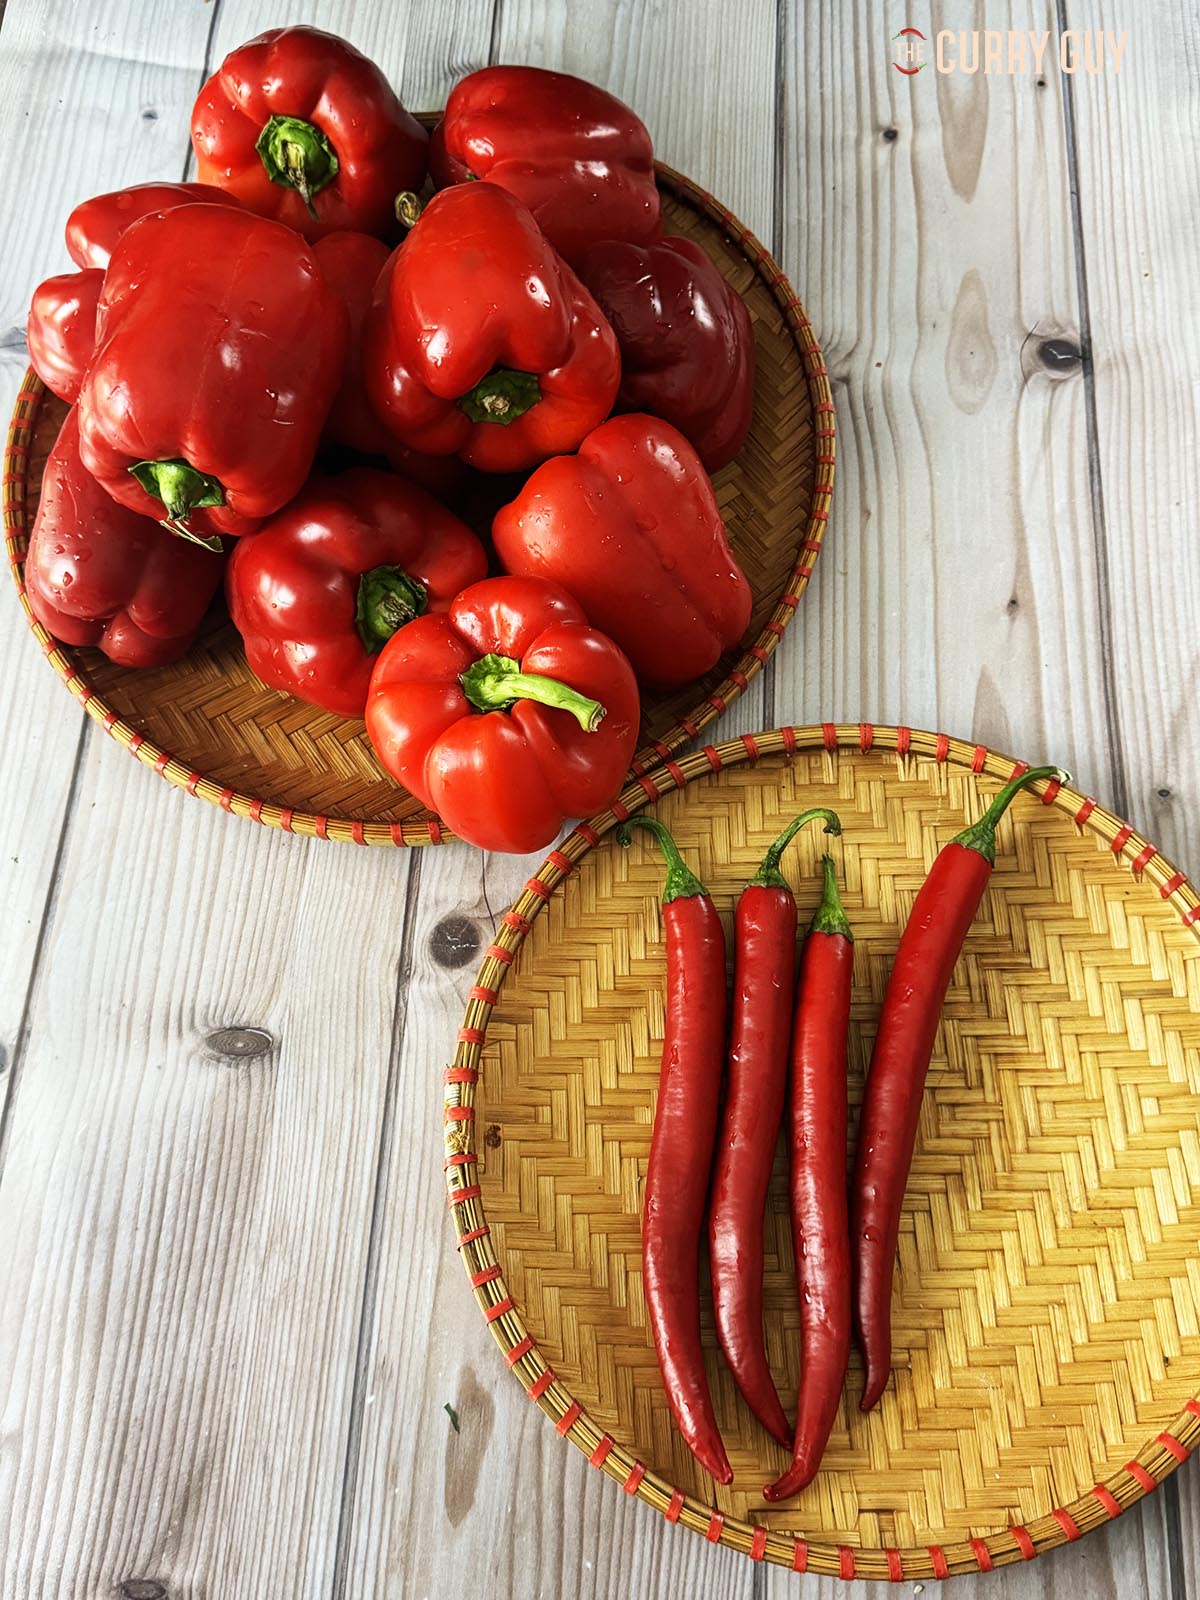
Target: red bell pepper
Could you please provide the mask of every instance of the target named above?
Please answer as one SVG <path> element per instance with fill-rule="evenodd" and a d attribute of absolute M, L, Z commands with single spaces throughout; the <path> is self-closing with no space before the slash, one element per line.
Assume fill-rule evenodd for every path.
<path fill-rule="evenodd" d="M 81 457 L 114 499 L 188 537 L 247 532 L 297 494 L 305 479 L 341 373 L 345 349 L 345 310 L 323 279 L 311 250 L 293 230 L 245 212 L 208 205 L 191 205 L 143 218 L 122 236 L 110 262 L 99 304 L 96 351 L 79 394 Z"/>
<path fill-rule="evenodd" d="M 381 70 L 344 39 L 305 25 L 270 30 L 235 49 L 199 92 L 191 119 L 198 178 L 229 191 L 251 210 L 285 223 L 314 239 L 336 228 L 395 234 L 393 203 L 397 192 L 420 189 L 427 171 L 428 137 L 424 128 L 403 108 Z"/>
<path fill-rule="evenodd" d="M 496 514 L 492 529 L 495 549 L 507 571 L 561 583 L 579 600 L 592 624 L 610 635 L 624 650 L 641 680 L 659 687 L 678 686 L 703 675 L 741 638 L 749 623 L 752 601 L 750 587 L 730 549 L 712 486 L 694 450 L 676 429 L 653 417 L 633 413 L 612 419 L 590 433 L 575 456 L 558 456 L 534 472 L 516 498 Z"/>
<path fill-rule="evenodd" d="M 49 277 L 35 289 L 28 316 L 26 334 L 30 362 L 40 378 L 53 393 L 69 403 L 74 403 L 95 347 L 97 309 L 105 274 L 97 268 Z"/>
<path fill-rule="evenodd" d="M 452 91 L 431 143 L 431 167 L 439 189 L 476 178 L 500 185 L 522 200 L 556 248 L 573 264 L 585 249 L 600 240 L 614 238 L 647 243 L 661 233 L 660 199 L 655 181 L 651 138 L 645 126 L 630 108 L 600 87 L 563 73 L 525 66 L 491 66 L 468 75 Z"/>
<path fill-rule="evenodd" d="M 173 537 L 152 521 L 115 502 L 95 481 L 80 462 L 77 410 L 70 410 L 46 463 L 37 512 L 24 563 L 24 585 L 32 612 L 49 632 L 66 644 L 94 646 L 116 664 L 132 668 L 161 666 L 182 656 L 191 645 L 223 574 L 224 557 Z"/>
<path fill-rule="evenodd" d="M 143 216 L 187 204 L 206 203 L 237 207 L 238 202 L 232 195 L 209 184 L 194 182 L 149 182 L 93 197 L 77 205 L 68 217 L 65 232 L 67 251 L 79 268 L 107 268 L 117 242 L 126 229 Z"/>
<path fill-rule="evenodd" d="M 312 478 L 298 497 L 257 532 L 237 542 L 227 573 L 226 590 L 231 616 L 243 638 L 250 667 L 261 681 L 339 715 L 361 717 L 376 656 L 398 627 L 427 611 L 444 611 L 461 589 L 485 577 L 488 557 L 475 534 L 423 490 L 390 472 L 359 466 L 330 479 Z"/>
<path fill-rule="evenodd" d="M 457 486 L 463 469 L 455 457 L 426 455 L 408 449 L 393 438 L 376 415 L 366 395 L 362 367 L 363 324 L 379 274 L 391 254 L 387 245 L 373 235 L 337 230 L 314 242 L 312 249 L 327 283 L 343 302 L 348 316 L 347 345 L 341 385 L 326 419 L 323 440 L 364 455 L 385 457 L 400 473 L 438 494 L 448 494 Z"/>
<path fill-rule="evenodd" d="M 646 247 L 616 240 L 595 244 L 579 265 L 580 274 L 613 327 L 621 351 L 622 377 L 617 403 L 622 410 L 650 413 L 671 423 L 688 439 L 711 474 L 736 456 L 750 428 L 754 393 L 754 337 L 749 313 L 738 291 L 726 280 L 699 244 L 687 238 L 671 237 Z"/>
<path fill-rule="evenodd" d="M 456 453 L 471 465 L 488 472 L 517 471 L 574 446 L 610 411 L 620 379 L 616 339 L 590 294 L 552 248 L 525 207 L 502 188 L 481 181 L 435 194 L 380 278 L 365 328 L 364 367 L 368 393 L 376 412 L 403 444 L 433 454 Z"/>
<path fill-rule="evenodd" d="M 556 584 L 504 576 L 473 585 L 454 599 L 448 614 L 421 616 L 398 631 L 381 652 L 373 672 L 366 710 L 367 731 L 384 768 L 466 841 L 486 849 L 525 853 L 549 845 L 567 817 L 585 816 L 605 806 L 620 790 L 637 738 L 640 711 L 636 684 L 627 660 L 612 640 L 589 627 L 577 602 Z"/>

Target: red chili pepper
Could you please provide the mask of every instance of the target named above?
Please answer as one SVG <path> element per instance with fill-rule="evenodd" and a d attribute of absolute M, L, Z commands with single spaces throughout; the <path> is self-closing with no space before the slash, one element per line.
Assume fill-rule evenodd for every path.
<path fill-rule="evenodd" d="M 790 1090 L 790 1190 L 793 1242 L 801 1327 L 801 1369 L 791 1468 L 762 1492 L 769 1503 L 788 1498 L 806 1485 L 817 1471 L 836 1413 L 848 1362 L 851 1318 L 851 1275 L 846 1188 L 847 1106 L 847 1039 L 853 971 L 853 936 L 839 897 L 833 859 L 824 856 L 824 891 L 803 948 L 792 1035 L 792 1072 Z"/>
<path fill-rule="evenodd" d="M 73 404 L 78 396 L 85 372 L 95 349 L 97 310 L 105 274 L 97 268 L 49 277 L 34 290 L 27 322 L 27 343 L 31 365 L 48 388 L 61 399 Z"/>
<path fill-rule="evenodd" d="M 681 686 L 704 674 L 743 636 L 751 617 L 752 590 L 731 549 L 713 487 L 691 445 L 676 429 L 652 416 L 630 414 L 611 419 L 592 431 L 573 456 L 558 456 L 539 467 L 494 518 L 492 532 L 496 551 L 507 570 L 562 583 L 579 599 L 591 621 L 620 643 L 642 681 L 661 687 Z"/>
<path fill-rule="evenodd" d="M 381 69 L 341 37 L 304 25 L 270 30 L 233 50 L 200 91 L 192 114 L 192 136 L 199 178 L 231 192 L 249 209 L 287 224 L 313 239 L 338 228 L 394 235 L 393 199 L 399 191 L 420 189 L 427 169 L 428 137 L 421 125 L 403 108 Z"/>
<path fill-rule="evenodd" d="M 364 370 L 372 406 L 397 438 L 411 448 L 434 454 L 456 454 L 486 473 L 517 471 L 576 446 L 610 411 L 619 384 L 620 362 L 615 336 L 589 292 L 548 242 L 528 210 L 502 187 L 480 181 L 435 193 L 381 275 L 365 325 Z"/>
<path fill-rule="evenodd" d="M 511 191 L 529 209 L 555 248 L 570 262 L 594 242 L 606 239 L 653 240 L 661 233 L 660 200 L 655 181 L 651 138 L 644 124 L 629 107 L 598 86 L 570 75 L 527 66 L 497 65 L 475 71 L 454 86 L 430 146 L 431 167 L 438 188 L 482 179 Z"/>
<path fill-rule="evenodd" d="M 92 197 L 78 204 L 69 215 L 65 230 L 66 246 L 71 259 L 81 268 L 106 269 L 119 239 L 128 228 L 143 216 L 189 204 L 205 203 L 237 208 L 238 200 L 226 191 L 209 184 L 194 182 L 148 182 Z"/>
<path fill-rule="evenodd" d="M 446 611 L 457 594 L 486 575 L 487 559 L 481 543 L 466 525 L 416 485 L 388 471 L 363 466 L 331 478 L 311 477 L 299 495 L 258 531 L 238 541 L 227 571 L 226 589 L 231 617 L 244 641 L 248 664 L 260 681 L 341 716 L 362 717 L 375 659 L 396 630 L 426 611 Z"/>
<path fill-rule="evenodd" d="M 835 812 L 815 807 L 796 817 L 767 851 L 758 871 L 743 889 L 736 908 L 732 1021 L 726 1100 L 717 1142 L 709 1227 L 713 1300 L 719 1342 L 740 1391 L 763 1426 L 785 1446 L 792 1437 L 769 1370 L 763 1334 L 763 1234 L 765 1205 L 784 1102 L 794 981 L 797 916 L 795 899 L 778 866 L 783 853 L 799 829 L 820 817 L 827 833 L 839 834 L 842 828 Z"/>
<path fill-rule="evenodd" d="M 241 210 L 207 205 L 188 205 L 144 217 L 123 233 L 108 267 L 99 304 L 96 348 L 80 391 L 79 418 L 82 461 L 114 499 L 188 537 L 247 533 L 291 499 L 303 485 L 343 368 L 346 311 L 325 282 L 310 247 L 291 229 Z"/>
<path fill-rule="evenodd" d="M 116 664 L 131 668 L 156 667 L 178 659 L 189 649 L 222 577 L 224 557 L 171 536 L 154 521 L 117 504 L 80 463 L 77 412 L 72 408 L 46 461 L 36 517 L 24 563 L 24 581 L 30 608 L 46 629 L 65 644 L 95 647 Z"/>
<path fill-rule="evenodd" d="M 456 596 L 446 614 L 419 616 L 398 630 L 381 651 L 372 674 L 365 718 L 372 744 L 385 769 L 466 841 L 485 849 L 526 853 L 551 843 L 566 817 L 588 816 L 606 805 L 619 791 L 637 740 L 639 709 L 636 681 L 625 657 L 612 641 L 589 626 L 578 602 L 558 585 L 508 576 L 475 583 Z"/>
<path fill-rule="evenodd" d="M 733 1477 L 715 1418 L 705 1370 L 700 1331 L 699 1256 L 724 1061 L 726 1012 L 725 938 L 720 920 L 708 891 L 684 863 L 669 831 L 654 818 L 635 817 L 617 831 L 619 842 L 629 844 L 631 825 L 648 828 L 659 841 L 667 866 L 662 912 L 666 949 L 666 1023 L 659 1090 L 644 1190 L 642 1226 L 644 1292 L 664 1389 L 677 1426 L 693 1455 L 718 1483 L 728 1484 Z"/>
<path fill-rule="evenodd" d="M 914 1147 L 926 1075 L 946 991 L 967 932 L 975 916 L 995 862 L 996 825 L 1019 790 L 1040 779 L 1067 780 L 1057 768 L 1043 766 L 1014 778 L 1001 789 L 982 818 L 942 848 L 916 898 L 899 944 L 884 1000 L 861 1112 L 853 1193 L 853 1236 L 856 1262 L 856 1323 L 867 1369 L 861 1408 L 869 1411 L 885 1389 L 891 1366 L 891 1294 L 902 1204 Z"/>
<path fill-rule="evenodd" d="M 593 246 L 581 260 L 578 272 L 614 329 L 621 352 L 622 375 L 617 404 L 622 411 L 649 413 L 671 423 L 690 441 L 708 473 L 714 473 L 734 458 L 749 432 L 753 412 L 755 357 L 754 333 L 747 307 L 735 287 L 724 277 L 699 244 L 685 237 L 670 237 L 646 246 L 611 239 Z"/>

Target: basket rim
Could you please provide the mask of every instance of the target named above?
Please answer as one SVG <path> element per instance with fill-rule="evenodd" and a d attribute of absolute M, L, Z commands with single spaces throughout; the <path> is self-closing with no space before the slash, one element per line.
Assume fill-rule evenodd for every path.
<path fill-rule="evenodd" d="M 23 561 L 28 538 L 25 503 L 31 440 L 46 389 L 30 366 L 18 392 L 8 430 L 4 461 L 2 506 L 9 565 L 27 621 L 47 661 L 87 713 L 134 757 L 172 784 L 223 809 L 263 825 L 306 836 L 374 846 L 416 846 L 456 841 L 458 837 L 430 812 L 392 824 L 288 808 L 217 781 L 154 743 L 111 708 L 94 688 L 75 648 L 59 644 L 33 615 L 23 583 Z M 780 309 L 804 371 L 814 423 L 816 476 L 802 527 L 796 528 L 795 560 L 777 602 L 752 643 L 743 650 L 723 681 L 685 714 L 663 736 L 638 749 L 630 765 L 635 775 L 673 755 L 740 697 L 771 656 L 792 619 L 813 572 L 829 517 L 836 460 L 836 416 L 825 358 L 800 300 L 785 274 L 756 236 L 708 191 L 662 162 L 654 163 L 659 185 L 721 227 L 764 283 Z"/>
<path fill-rule="evenodd" d="M 1190 1397 L 1170 1428 L 1147 1441 L 1127 1464 L 1086 1493 L 1025 1525 L 941 1545 L 867 1548 L 795 1537 L 720 1512 L 659 1477 L 597 1425 L 544 1358 L 509 1290 L 491 1238 L 481 1189 L 474 1140 L 476 1088 L 489 1020 L 518 949 L 555 890 L 617 824 L 697 779 L 769 756 L 844 749 L 918 756 L 1005 781 L 1030 765 L 969 741 L 906 727 L 826 723 L 784 727 L 711 745 L 637 776 L 609 809 L 575 828 L 547 857 L 504 916 L 480 964 L 458 1035 L 453 1063 L 444 1070 L 444 1177 L 460 1255 L 480 1310 L 513 1373 L 529 1396 L 594 1466 L 671 1520 L 761 1562 L 848 1579 L 928 1580 L 991 1570 L 1076 1540 L 1116 1516 L 1162 1482 L 1200 1443 L 1200 1396 Z M 1086 794 L 1053 780 L 1030 786 L 1044 803 L 1067 812 L 1078 827 L 1096 834 L 1137 879 L 1149 881 L 1180 913 L 1182 923 L 1200 940 L 1200 896 L 1185 875 L 1130 826 Z"/>

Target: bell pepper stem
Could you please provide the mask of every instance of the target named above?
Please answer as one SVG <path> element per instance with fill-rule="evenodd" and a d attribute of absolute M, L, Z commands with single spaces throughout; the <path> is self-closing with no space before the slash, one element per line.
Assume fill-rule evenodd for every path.
<path fill-rule="evenodd" d="M 746 886 L 777 888 L 785 890 L 789 887 L 779 868 L 779 863 L 784 852 L 800 828 L 817 819 L 825 820 L 825 833 L 836 836 L 841 834 L 841 822 L 835 811 L 819 807 L 806 810 L 793 819 L 768 849 L 765 854 L 758 870 Z"/>
<path fill-rule="evenodd" d="M 314 221 L 318 219 L 312 198 L 336 178 L 339 167 L 338 158 L 326 135 L 310 122 L 290 116 L 272 115 L 264 125 L 255 146 L 268 177 L 272 183 L 292 188 L 299 194 Z"/>
<path fill-rule="evenodd" d="M 1056 767 L 1047 766 L 1031 769 L 1010 779 L 996 795 L 982 817 L 958 834 L 951 842 L 966 848 L 976 850 L 991 864 L 995 863 L 996 832 L 1000 819 L 1016 795 L 1028 785 L 1043 779 L 1065 783 L 1071 781 L 1068 773 Z"/>
<path fill-rule="evenodd" d="M 661 899 L 664 906 L 677 899 L 705 896 L 708 892 L 705 886 L 685 863 L 669 830 L 656 818 L 635 815 L 621 824 L 616 831 L 618 843 L 627 848 L 632 842 L 631 829 L 636 826 L 644 828 L 654 834 L 661 848 L 666 864 L 666 875 Z"/>
<path fill-rule="evenodd" d="M 471 421 L 478 423 L 494 423 L 507 426 L 519 419 L 541 400 L 540 384 L 534 374 L 517 370 L 497 369 L 486 376 L 458 400 L 458 405 Z"/>
<path fill-rule="evenodd" d="M 411 191 L 403 191 L 397 194 L 394 203 L 394 213 L 398 222 L 407 229 L 413 228 L 420 219 L 424 206 L 418 195 Z"/>
<path fill-rule="evenodd" d="M 517 660 L 494 653 L 480 657 L 460 677 L 460 683 L 470 703 L 481 711 L 508 710 L 519 700 L 528 700 L 571 713 L 586 732 L 594 732 L 606 714 L 606 707 L 558 680 L 536 674 L 523 673 Z"/>
<path fill-rule="evenodd" d="M 182 458 L 146 460 L 130 465 L 129 472 L 150 496 L 161 501 L 167 513 L 159 522 L 172 533 L 202 547 L 219 552 L 222 548 L 219 535 L 200 535 L 190 527 L 188 518 L 193 510 L 224 506 L 225 502 L 224 487 L 217 478 L 199 471 Z"/>
<path fill-rule="evenodd" d="M 362 574 L 357 587 L 355 622 L 363 646 L 369 654 L 376 654 L 400 628 L 427 610 L 428 598 L 426 588 L 397 565 L 380 565 Z"/>
<path fill-rule="evenodd" d="M 832 856 L 826 853 L 823 857 L 823 890 L 822 897 L 810 924 L 809 932 L 840 936 L 853 943 L 853 934 L 840 897 L 836 873 L 836 865 Z"/>

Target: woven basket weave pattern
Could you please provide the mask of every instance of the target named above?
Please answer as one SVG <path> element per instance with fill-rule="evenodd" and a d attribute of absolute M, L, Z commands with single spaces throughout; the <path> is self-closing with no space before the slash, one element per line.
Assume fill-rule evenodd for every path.
<path fill-rule="evenodd" d="M 52 665 L 96 720 L 143 762 L 178 785 L 258 822 L 300 833 L 369 844 L 402 845 L 438 843 L 452 835 L 380 771 L 361 722 L 338 718 L 260 685 L 248 669 L 236 631 L 218 616 L 186 658 L 165 668 L 133 673 L 110 665 L 98 652 L 58 647 L 38 624 L 33 629 Z M 719 504 L 756 599 L 746 649 L 718 665 L 703 682 L 646 704 L 637 767 L 683 746 L 739 696 L 777 645 L 808 582 L 828 517 L 834 466 L 834 413 L 824 361 L 807 320 L 788 282 L 763 248 L 722 206 L 679 174 L 660 168 L 667 229 L 698 239 L 744 295 L 754 323 L 758 366 L 754 422 L 744 449 L 715 479 Z M 66 411 L 30 372 L 17 399 L 6 454 L 4 513 L 10 561 L 17 584 L 45 461 Z"/>
<path fill-rule="evenodd" d="M 753 1423 L 706 1333 L 714 1398 L 736 1477 L 733 1490 L 714 1490 L 674 1432 L 657 1373 L 641 1289 L 639 1212 L 663 1028 L 659 854 L 639 838 L 628 853 L 574 835 L 517 906 L 495 955 L 483 964 L 448 1091 L 451 1190 L 479 1185 L 479 1197 L 454 1204 L 461 1235 L 491 1227 L 463 1252 L 473 1276 L 503 1264 L 479 1298 L 516 1301 L 492 1325 L 532 1391 L 548 1363 L 558 1377 L 538 1399 L 578 1442 L 624 1482 L 640 1467 L 636 1491 L 683 1520 L 763 1558 L 806 1565 L 815 1571 L 918 1577 L 994 1564 L 1075 1536 L 1145 1490 L 1191 1445 L 1199 1370 L 1200 952 L 1193 893 L 1175 870 L 1095 803 L 1065 792 L 1019 799 L 1002 828 L 997 870 L 946 999 L 902 1225 L 894 1314 L 896 1379 L 871 1417 L 856 1411 L 862 1376 L 856 1357 L 821 1475 L 796 1502 L 766 1508 L 759 1490 L 786 1458 Z M 897 730 L 872 730 L 867 753 L 856 730 L 827 730 L 818 749 L 753 765 L 745 741 L 722 747 L 716 761 L 688 756 L 675 772 L 708 775 L 658 808 L 724 912 L 784 821 L 808 804 L 835 804 L 846 828 L 838 850 L 857 943 L 850 1069 L 856 1104 L 897 936 L 936 848 L 980 811 L 1013 762 L 915 733 L 907 759 L 882 748 Z M 777 1163 L 767 1231 L 767 1347 L 786 1407 L 795 1400 L 798 1331 L 782 1157 Z M 817 900 L 820 834 L 798 839 L 789 871 L 805 914 Z M 464 1160 L 472 1122 L 453 1109 L 478 1097 L 478 1119 L 487 1130 L 477 1170 Z M 580 856 L 588 857 L 535 916 L 549 885 Z M 672 788 L 675 778 L 659 770 L 649 789 Z"/>

